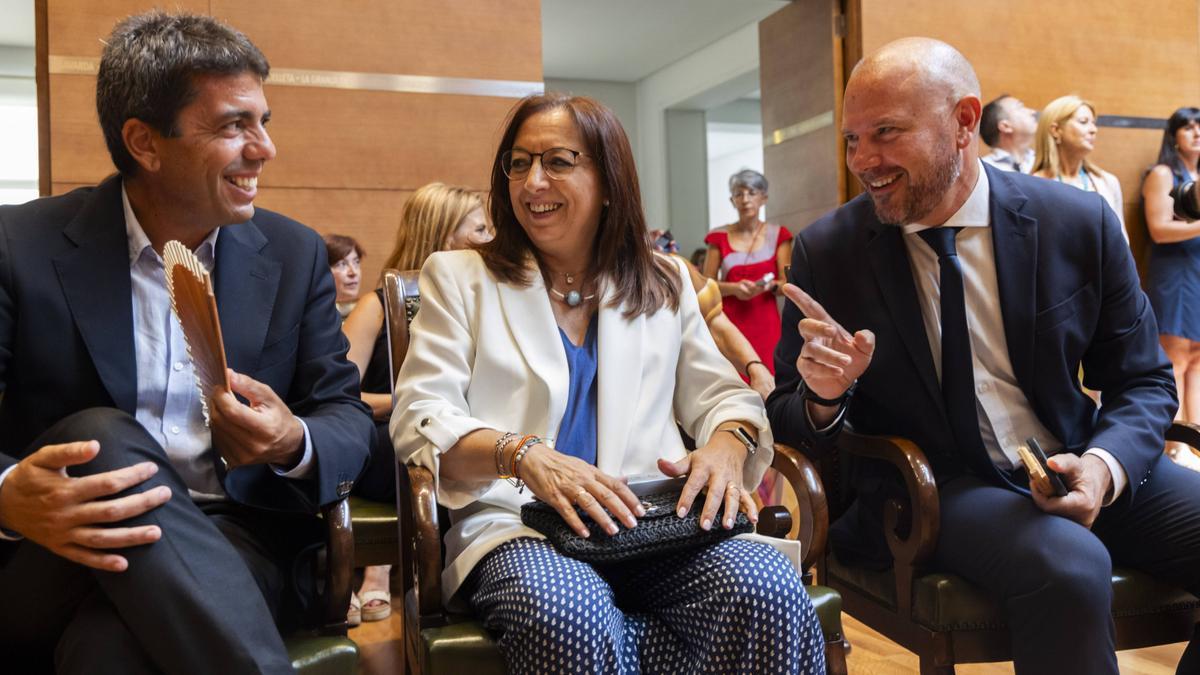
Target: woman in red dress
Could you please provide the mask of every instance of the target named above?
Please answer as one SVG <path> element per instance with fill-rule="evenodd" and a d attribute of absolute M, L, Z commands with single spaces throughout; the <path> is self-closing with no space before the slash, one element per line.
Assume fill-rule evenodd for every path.
<path fill-rule="evenodd" d="M 738 222 L 710 231 L 705 240 L 708 247 L 703 271 L 706 276 L 716 279 L 722 294 L 725 314 L 752 344 L 760 360 L 747 365 L 747 370 L 762 367 L 774 374 L 773 354 L 781 332 L 780 315 L 776 296 L 785 280 L 784 271 L 791 258 L 792 236 L 786 228 L 765 222 L 758 217 L 767 199 L 767 181 L 761 173 L 747 169 L 734 174 L 729 181 L 732 202 L 738 213 Z M 747 373 L 741 373 L 748 382 Z"/>

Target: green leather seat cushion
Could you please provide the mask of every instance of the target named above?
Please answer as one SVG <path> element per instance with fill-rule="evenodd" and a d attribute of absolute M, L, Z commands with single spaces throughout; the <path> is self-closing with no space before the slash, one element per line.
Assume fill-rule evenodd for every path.
<path fill-rule="evenodd" d="M 956 575 L 945 573 L 931 573 L 914 580 L 913 597 L 913 614 L 917 622 L 936 631 L 969 630 L 1000 628 L 1006 626 L 1000 605 L 976 587 Z M 1186 592 L 1163 583 L 1141 572 L 1126 568 L 1115 567 L 1113 571 L 1114 600 L 1113 615 L 1119 617 L 1158 613 L 1170 609 L 1192 609 L 1200 607 L 1200 599 Z M 895 607 L 895 587 L 891 570 L 877 571 L 864 568 L 843 566 L 831 555 L 829 561 L 829 575 L 854 587 L 887 605 Z"/>
<path fill-rule="evenodd" d="M 285 646 L 294 668 L 302 675 L 351 675 L 358 672 L 358 650 L 356 644 L 347 637 L 337 637 L 311 636 L 298 634 L 285 639 Z"/>
<path fill-rule="evenodd" d="M 373 543 L 398 542 L 397 517 L 395 504 L 368 500 L 356 496 L 352 496 L 348 499 L 356 544 L 362 542 Z"/>

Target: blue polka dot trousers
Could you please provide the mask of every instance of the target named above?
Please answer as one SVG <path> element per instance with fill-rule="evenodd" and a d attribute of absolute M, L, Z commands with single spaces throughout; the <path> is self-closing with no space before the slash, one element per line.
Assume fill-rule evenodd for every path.
<path fill-rule="evenodd" d="M 824 638 L 801 579 L 787 558 L 768 545 L 735 539 L 677 554 L 616 566 L 593 566 L 562 555 L 545 539 L 519 538 L 501 545 L 481 560 L 474 574 L 470 602 L 497 639 L 511 673 L 824 673 Z"/>

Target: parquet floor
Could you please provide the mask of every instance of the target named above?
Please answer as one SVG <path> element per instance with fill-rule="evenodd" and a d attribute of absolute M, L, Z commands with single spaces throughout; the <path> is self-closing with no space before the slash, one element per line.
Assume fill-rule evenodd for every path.
<path fill-rule="evenodd" d="M 850 675 L 909 675 L 917 672 L 918 662 L 914 655 L 848 616 L 843 616 L 844 626 L 852 646 L 848 661 Z M 394 611 L 387 621 L 368 623 L 350 631 L 350 637 L 359 645 L 361 670 L 364 675 L 393 675 L 399 672 L 401 660 L 401 617 Z M 1118 656 L 1122 675 L 1173 675 L 1176 663 L 1184 647 L 1183 643 L 1159 647 L 1121 652 Z M 965 665 L 957 668 L 958 675 L 997 675 L 1014 673 L 1011 663 Z M 401 607 L 401 599 L 396 597 L 393 607 Z"/>

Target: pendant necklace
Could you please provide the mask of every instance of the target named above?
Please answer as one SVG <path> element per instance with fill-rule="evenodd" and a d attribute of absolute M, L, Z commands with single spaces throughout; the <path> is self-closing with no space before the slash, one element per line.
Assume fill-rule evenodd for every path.
<path fill-rule="evenodd" d="M 594 293 L 583 297 L 580 291 L 573 289 L 568 290 L 565 294 L 550 286 L 548 287 L 551 294 L 572 308 L 579 306 L 582 302 L 591 300 L 596 297 Z M 575 282 L 575 273 L 563 273 L 565 280 L 568 285 L 573 285 Z"/>

